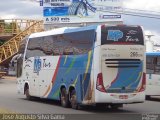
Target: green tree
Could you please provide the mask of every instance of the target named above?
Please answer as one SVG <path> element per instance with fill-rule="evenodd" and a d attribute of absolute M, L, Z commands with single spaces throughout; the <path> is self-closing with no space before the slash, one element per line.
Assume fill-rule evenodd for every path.
<path fill-rule="evenodd" d="M 0 33 L 3 33 L 5 28 L 5 21 L 4 20 L 0 20 Z"/>
<path fill-rule="evenodd" d="M 4 44 L 6 42 L 4 40 L 0 39 L 0 46 Z"/>

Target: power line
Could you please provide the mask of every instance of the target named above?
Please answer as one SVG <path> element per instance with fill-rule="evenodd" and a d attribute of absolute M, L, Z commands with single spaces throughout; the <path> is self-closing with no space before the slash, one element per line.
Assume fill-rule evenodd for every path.
<path fill-rule="evenodd" d="M 144 13 L 138 12 L 140 13 L 131 11 L 128 10 L 128 11 L 125 10 L 117 11 L 103 10 L 97 10 L 103 12 L 113 13 L 120 14 L 133 16 L 142 17 L 149 18 L 160 19 L 160 14 L 156 14 Z M 136 10 L 136 9 L 135 8 L 135 10 Z"/>
<path fill-rule="evenodd" d="M 147 11 L 147 13 L 160 14 L 160 11 L 155 11 L 147 10 L 137 9 L 125 8 L 123 7 L 124 10 L 137 11 L 146 13 Z"/>
<path fill-rule="evenodd" d="M 158 18 L 160 17 L 160 12 L 153 11 L 149 11 L 136 9 L 123 8 L 123 11 L 127 13 L 133 13 L 135 15 L 140 15 L 145 17 L 145 16 L 149 17 Z"/>

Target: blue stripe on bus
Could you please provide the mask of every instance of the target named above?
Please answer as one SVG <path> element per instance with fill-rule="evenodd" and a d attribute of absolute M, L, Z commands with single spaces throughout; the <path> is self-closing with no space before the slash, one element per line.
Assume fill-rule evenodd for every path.
<path fill-rule="evenodd" d="M 138 86 L 141 78 L 142 76 L 143 67 L 143 63 L 141 62 L 139 65 L 139 67 L 133 68 L 118 68 L 118 74 L 119 74 L 117 78 L 118 79 L 114 81 L 116 82 L 113 82 L 109 89 L 120 88 L 126 87 L 125 88 L 129 87 L 127 88 L 132 89 L 137 89 Z"/>
<path fill-rule="evenodd" d="M 148 52 L 147 51 L 146 56 L 160 56 L 160 52 Z"/>
<path fill-rule="evenodd" d="M 75 87 L 77 94 L 77 98 L 78 102 L 81 102 L 82 100 L 82 96 L 83 98 L 89 93 L 87 93 L 89 86 L 91 71 L 92 62 L 93 54 L 93 50 L 91 56 L 88 71 L 85 80 L 83 80 L 85 75 L 86 69 L 88 58 L 88 54 L 72 56 L 68 56 L 67 61 L 65 56 L 62 56 L 61 59 L 60 65 L 58 70 L 58 74 L 57 74 L 55 82 L 52 87 L 52 89 L 48 96 L 48 98 L 52 99 L 56 99 L 59 100 L 59 95 L 60 91 L 59 90 L 61 85 L 64 84 L 65 84 L 67 90 L 69 89 L 70 85 L 74 84 L 77 79 L 76 85 L 75 83 Z M 70 65 L 73 68 L 69 69 Z M 73 61 L 75 58 L 76 60 L 73 63 Z M 82 87 L 80 86 L 82 83 Z M 78 75 L 78 79 L 77 77 Z M 83 91 L 82 89 L 83 87 Z"/>

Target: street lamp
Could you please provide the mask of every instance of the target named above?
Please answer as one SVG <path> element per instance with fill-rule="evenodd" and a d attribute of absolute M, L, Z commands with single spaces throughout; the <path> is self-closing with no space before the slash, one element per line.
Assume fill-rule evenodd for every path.
<path fill-rule="evenodd" d="M 155 35 L 150 35 L 152 34 L 148 35 L 144 35 L 147 36 L 149 41 L 151 41 L 151 37 Z"/>
<path fill-rule="evenodd" d="M 154 48 L 153 49 L 154 45 L 154 43 L 155 42 L 151 41 L 151 37 L 155 35 L 149 34 L 144 36 L 147 36 L 148 39 L 146 41 L 146 51 L 149 52 L 153 52 Z"/>

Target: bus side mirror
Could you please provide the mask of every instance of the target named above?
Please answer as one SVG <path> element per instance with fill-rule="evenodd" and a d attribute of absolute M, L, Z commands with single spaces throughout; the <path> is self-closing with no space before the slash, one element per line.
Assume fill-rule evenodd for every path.
<path fill-rule="evenodd" d="M 19 54 L 15 55 L 11 60 L 10 63 L 13 68 L 15 65 L 15 63 L 17 63 L 17 61 L 22 55 L 23 54 Z"/>

